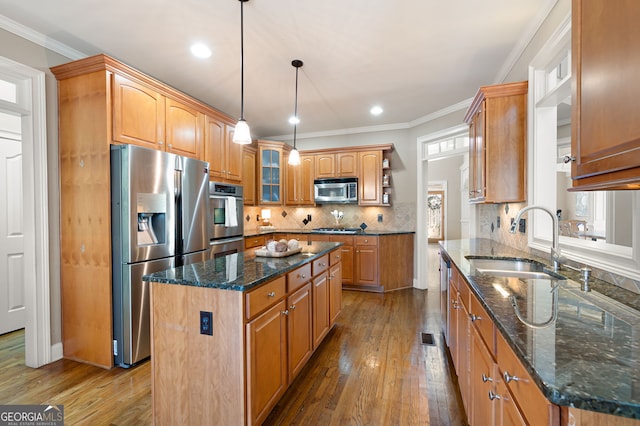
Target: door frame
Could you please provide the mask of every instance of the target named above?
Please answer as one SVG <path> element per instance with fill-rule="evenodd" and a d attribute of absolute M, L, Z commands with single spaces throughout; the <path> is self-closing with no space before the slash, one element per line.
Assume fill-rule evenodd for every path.
<path fill-rule="evenodd" d="M 0 74 L 21 81 L 27 97 L 20 98 L 18 112 L 22 115 L 23 191 L 25 222 L 25 261 L 24 282 L 26 313 L 25 342 L 25 365 L 36 368 L 52 361 L 51 347 L 49 242 L 48 197 L 45 73 L 4 57 L 0 57 Z M 0 101 L 0 108 L 16 112 L 15 105 Z"/>
<path fill-rule="evenodd" d="M 428 152 L 427 145 L 436 140 L 463 134 L 468 131 L 468 126 L 463 124 L 429 134 L 417 138 L 417 216 L 416 226 L 417 250 L 416 259 L 418 259 L 417 275 L 414 281 L 414 288 L 427 289 L 429 285 L 427 281 L 429 276 L 428 271 L 429 267 L 428 254 L 428 239 L 426 221 L 426 202 L 429 183 L 428 180 Z"/>

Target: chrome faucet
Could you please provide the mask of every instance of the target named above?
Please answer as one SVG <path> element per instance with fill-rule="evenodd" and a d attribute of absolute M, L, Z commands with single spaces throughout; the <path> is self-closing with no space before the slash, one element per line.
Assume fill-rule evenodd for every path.
<path fill-rule="evenodd" d="M 553 231 L 551 253 L 551 260 L 553 264 L 553 270 L 556 272 L 560 270 L 562 258 L 560 253 L 559 240 L 559 223 L 557 215 L 546 207 L 538 205 L 530 205 L 525 207 L 517 213 L 516 217 L 509 230 L 509 232 L 513 234 L 515 233 L 521 217 L 524 213 L 530 210 L 537 209 L 544 211 L 549 214 L 552 220 Z"/>

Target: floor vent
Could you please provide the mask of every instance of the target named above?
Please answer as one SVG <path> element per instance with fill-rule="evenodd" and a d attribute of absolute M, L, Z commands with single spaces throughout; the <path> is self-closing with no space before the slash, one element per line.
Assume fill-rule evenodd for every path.
<path fill-rule="evenodd" d="M 421 335 L 421 340 L 423 345 L 435 345 L 434 337 L 432 333 L 428 333 L 422 332 Z"/>

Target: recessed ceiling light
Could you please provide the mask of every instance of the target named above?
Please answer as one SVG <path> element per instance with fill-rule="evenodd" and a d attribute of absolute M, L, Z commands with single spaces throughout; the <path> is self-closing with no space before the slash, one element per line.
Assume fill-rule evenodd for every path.
<path fill-rule="evenodd" d="M 371 108 L 370 113 L 373 115 L 378 115 L 382 114 L 383 110 L 382 107 L 378 106 L 375 106 Z"/>
<path fill-rule="evenodd" d="M 211 56 L 211 51 L 207 46 L 202 43 L 196 43 L 191 46 L 190 50 L 193 55 L 199 58 L 207 58 Z"/>
<path fill-rule="evenodd" d="M 299 118 L 295 116 L 293 116 L 289 118 L 289 123 L 293 125 L 295 124 L 299 124 L 300 122 Z"/>

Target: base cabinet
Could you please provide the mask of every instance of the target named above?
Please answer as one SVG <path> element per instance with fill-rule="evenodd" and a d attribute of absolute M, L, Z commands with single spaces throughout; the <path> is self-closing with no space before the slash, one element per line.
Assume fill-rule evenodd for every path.
<path fill-rule="evenodd" d="M 379 286 L 378 273 L 378 266 L 379 262 L 378 257 L 378 237 L 365 237 L 357 236 L 355 239 L 355 260 L 354 281 L 357 285 L 370 286 Z"/>
<path fill-rule="evenodd" d="M 464 407 L 470 425 L 513 425 L 536 424 L 559 425 L 559 408 L 546 399 L 522 364 L 497 329 L 464 278 L 452 263 L 448 288 L 447 343 L 457 376 Z"/>
<path fill-rule="evenodd" d="M 287 307 L 284 300 L 275 305 L 259 317 L 247 324 L 246 342 L 247 346 L 247 374 L 249 382 L 247 397 L 249 424 L 261 424 L 269 413 L 271 409 L 287 388 L 287 319 L 284 313 Z"/>

